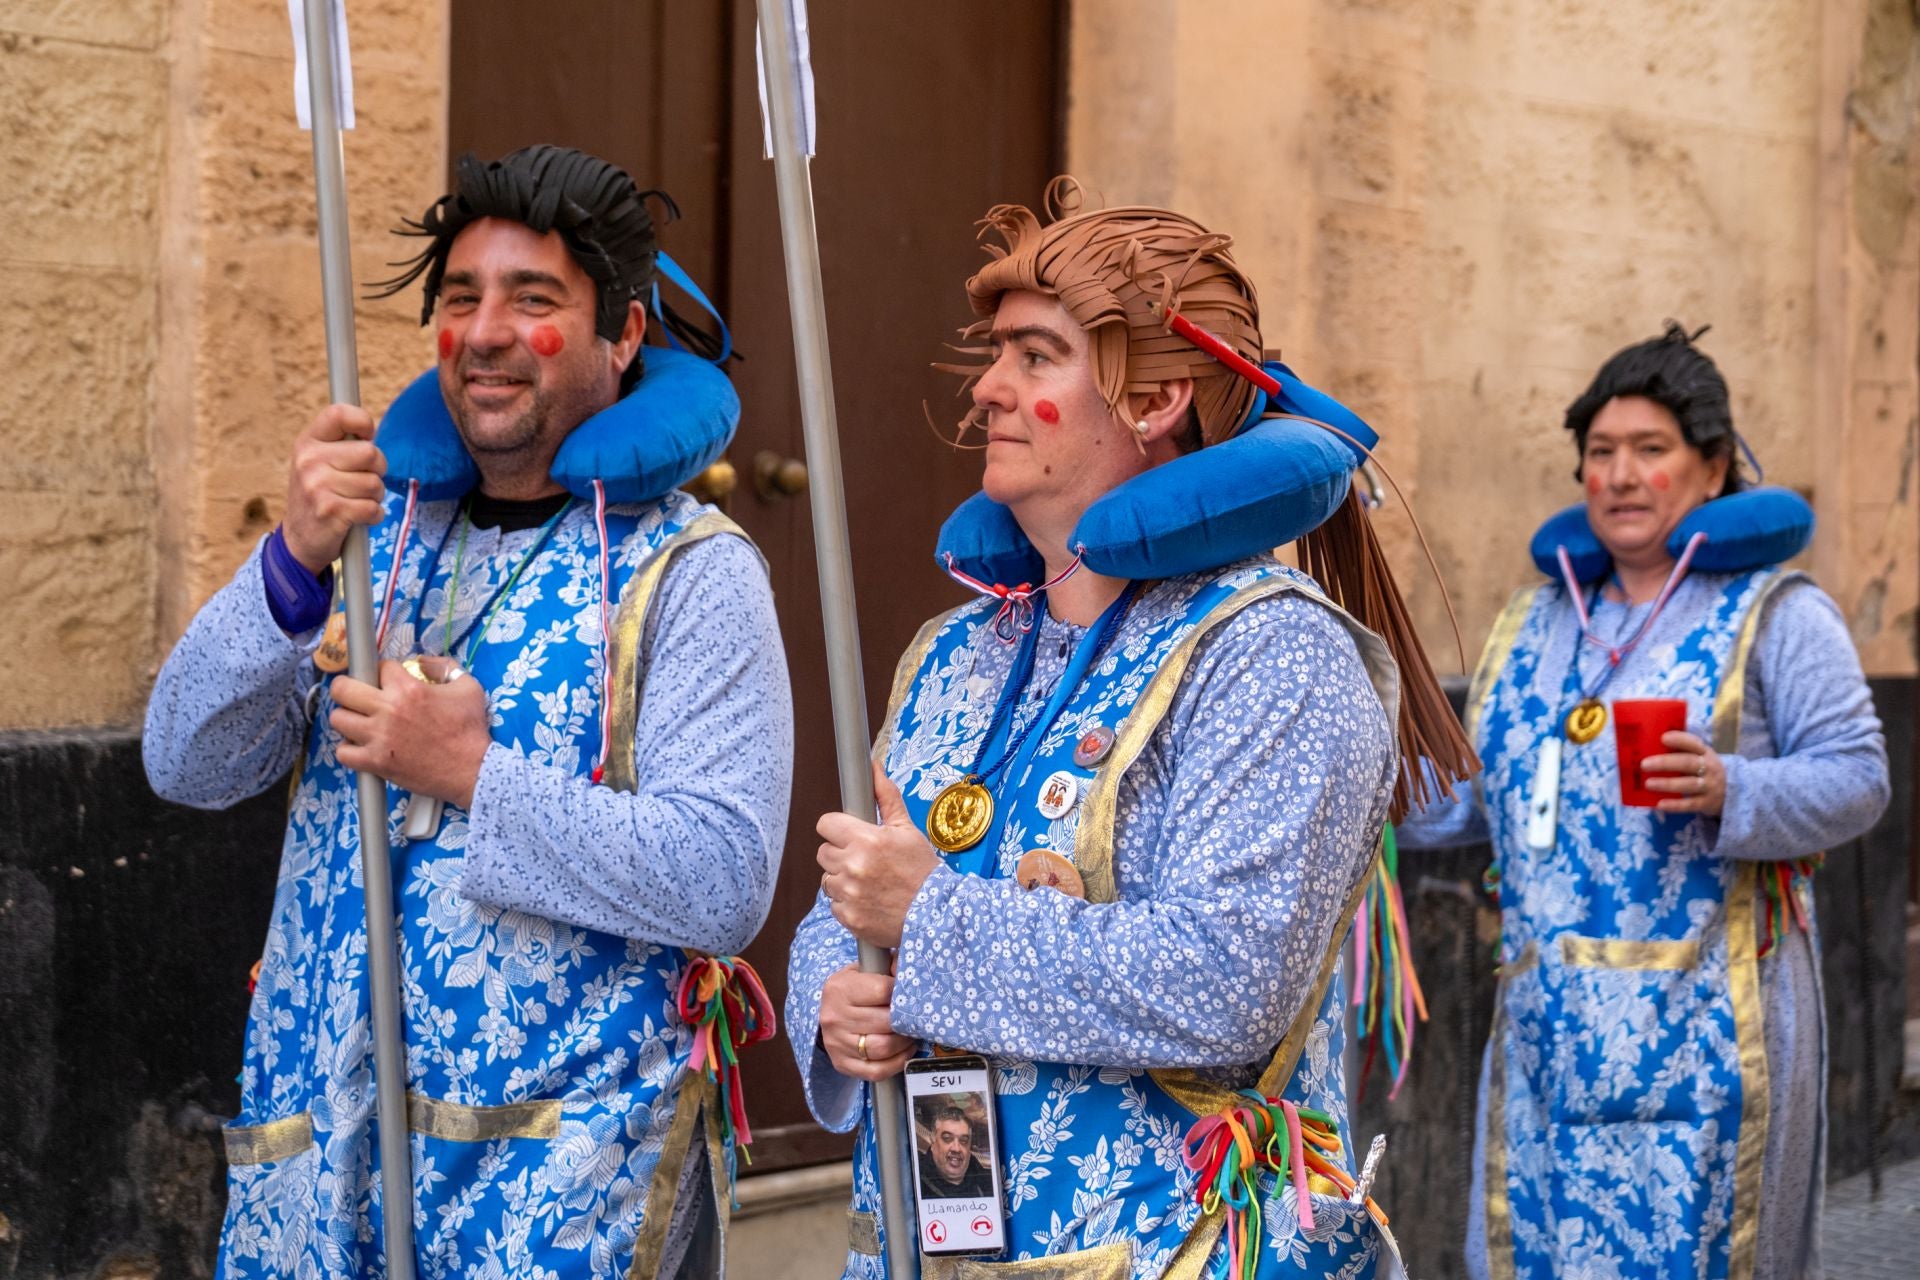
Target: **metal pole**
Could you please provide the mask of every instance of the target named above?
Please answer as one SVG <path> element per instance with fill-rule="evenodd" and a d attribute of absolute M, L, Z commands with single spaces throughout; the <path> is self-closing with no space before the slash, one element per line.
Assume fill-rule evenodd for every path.
<path fill-rule="evenodd" d="M 809 168 L 791 52 L 795 37 L 786 0 L 758 0 L 761 44 L 767 82 L 780 216 L 800 398 L 842 807 L 848 814 L 875 815 L 876 811 L 843 482 L 827 340 L 826 319 Z M 908 1205 L 903 1165 L 904 1099 L 900 1084 L 884 1081 L 873 1086 L 876 1144 L 881 1180 L 887 1258 L 891 1280 L 910 1280 L 918 1275 L 916 1231 Z M 861 941 L 858 956 L 862 972 L 881 974 L 891 971 L 888 951 Z"/>
<path fill-rule="evenodd" d="M 413 1280 L 412 1187 L 406 1091 L 406 1073 L 388 837 L 386 784 L 380 777 L 364 771 L 356 777 L 366 924 L 385 1249 L 388 1280 Z M 312 133 L 330 396 L 334 403 L 360 404 L 343 150 L 338 117 L 332 0 L 307 0 L 304 13 L 308 54 Z M 350 676 L 377 686 L 379 656 L 375 648 L 368 531 L 356 525 L 349 533 L 342 552 Z"/>

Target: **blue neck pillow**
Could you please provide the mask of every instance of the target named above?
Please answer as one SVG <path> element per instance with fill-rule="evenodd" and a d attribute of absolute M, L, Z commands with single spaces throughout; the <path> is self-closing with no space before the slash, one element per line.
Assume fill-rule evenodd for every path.
<path fill-rule="evenodd" d="M 594 480 L 603 482 L 608 503 L 640 503 L 655 500 L 686 482 L 718 458 L 731 441 L 740 417 L 740 402 L 728 377 L 699 355 L 667 348 L 647 347 L 644 375 L 622 399 L 582 422 L 560 446 L 551 469 L 552 478 L 574 496 L 592 501 Z M 409 481 L 418 481 L 422 501 L 462 498 L 479 484 L 479 472 L 458 434 L 439 387 L 437 370 L 427 370 L 397 397 L 380 423 L 375 440 L 387 458 L 386 486 L 404 495 Z"/>
<path fill-rule="evenodd" d="M 1114 488 L 1089 506 L 1075 528 L 1070 545 L 1084 549 L 1086 567 L 1102 575 L 1128 579 L 1156 579 L 1212 570 L 1289 543 L 1322 524 L 1346 500 L 1352 471 L 1366 455 L 1316 423 L 1261 416 L 1274 411 L 1330 423 L 1371 449 L 1379 437 L 1356 415 L 1330 397 L 1300 382 L 1286 366 L 1273 362 L 1265 367 L 1282 384 L 1278 397 L 1259 392 L 1245 422 L 1234 437 L 1153 468 Z M 935 558 L 987 583 L 1036 585 L 1046 577 L 1043 561 L 1008 509 L 979 492 L 963 502 L 942 526 Z"/>
<path fill-rule="evenodd" d="M 1810 543 L 1815 521 L 1813 509 L 1799 494 L 1779 486 L 1765 486 L 1745 490 L 1703 503 L 1682 519 L 1667 539 L 1667 553 L 1678 559 L 1695 533 L 1707 535 L 1690 565 L 1704 572 L 1737 573 L 1777 565 L 1800 553 Z M 1541 573 L 1557 579 L 1561 573 L 1556 551 L 1565 546 L 1577 580 L 1584 583 L 1600 580 L 1611 571 L 1611 557 L 1590 529 L 1584 504 L 1575 504 L 1551 516 L 1533 536 L 1529 552 Z"/>

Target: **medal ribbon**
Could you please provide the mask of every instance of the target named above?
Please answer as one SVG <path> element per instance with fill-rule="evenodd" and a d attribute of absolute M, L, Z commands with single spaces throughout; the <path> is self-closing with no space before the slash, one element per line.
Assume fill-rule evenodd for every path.
<path fill-rule="evenodd" d="M 544 523 L 535 541 L 518 560 L 505 583 L 496 590 L 485 607 L 478 633 L 468 644 L 460 665 L 471 669 L 473 654 L 484 640 L 499 609 L 525 569 L 547 544 L 560 521 L 571 508 L 574 500 L 570 498 Z M 452 630 L 459 579 L 462 572 L 467 535 L 471 528 L 470 499 L 462 504 L 460 519 L 461 526 L 454 569 L 447 585 L 444 618 L 445 639 L 442 652 L 450 657 L 456 645 L 474 632 L 476 623 L 472 622 L 456 637 Z M 454 527 L 450 523 L 435 551 L 422 582 L 421 595 L 414 600 L 413 614 L 417 644 L 419 637 L 419 613 Z"/>
<path fill-rule="evenodd" d="M 1030 680 L 1037 655 L 1039 628 L 1028 629 L 1011 674 L 999 697 L 989 729 L 965 778 L 983 785 L 1013 759 L 1030 766 L 1030 752 L 1022 752 L 1024 746 L 1051 725 L 1113 639 L 1142 584 L 1131 580 L 1077 647 L 1066 670 L 1044 709 L 987 764 L 987 758 L 1003 732 L 1010 732 L 1013 711 Z M 972 849 L 980 851 L 963 870 L 970 874 L 983 874 L 997 845 L 1000 817 L 999 813 Z M 1007 778 L 1019 773 L 1020 769 L 1007 769 Z"/>
<path fill-rule="evenodd" d="M 1697 550 L 1706 540 L 1705 532 L 1697 532 L 1692 536 L 1654 601 L 1652 609 L 1624 641 L 1614 642 L 1601 639 L 1593 632 L 1589 606 L 1574 573 L 1569 553 L 1564 545 L 1557 547 L 1557 555 L 1563 578 L 1576 611 L 1583 640 L 1607 651 L 1608 661 L 1590 687 L 1581 686 L 1578 676 L 1580 645 L 1575 644 L 1568 683 L 1579 690 L 1574 704 L 1595 700 L 1626 656 L 1644 636 L 1663 610 L 1683 579 Z M 1563 733 L 1566 716 L 1573 708 L 1568 708 L 1559 715 Z"/>
<path fill-rule="evenodd" d="M 736 1149 L 744 1151 L 752 1140 L 746 1114 L 737 1051 L 746 1045 L 771 1039 L 777 1030 L 773 1005 L 755 969 L 742 958 L 690 955 L 675 998 L 679 1014 L 695 1034 L 688 1070 L 718 1082 L 721 1122 L 725 1133 L 736 1138 Z"/>
<path fill-rule="evenodd" d="M 1011 588 L 1001 584 L 990 584 L 975 578 L 958 569 L 952 553 L 944 553 L 945 570 L 955 581 L 982 595 L 1000 599 L 1003 603 L 991 622 L 995 633 L 1004 643 L 1013 644 L 1016 632 L 1027 633 L 1034 627 L 1035 613 L 1032 597 L 1064 581 L 1080 568 L 1084 555 L 1083 547 L 1077 550 L 1074 558 L 1060 574 L 1036 587 L 1024 582 Z"/>

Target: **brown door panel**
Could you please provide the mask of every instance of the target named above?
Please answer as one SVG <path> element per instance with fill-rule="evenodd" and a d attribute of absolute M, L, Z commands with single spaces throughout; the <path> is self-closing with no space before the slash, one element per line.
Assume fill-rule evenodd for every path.
<path fill-rule="evenodd" d="M 964 598 L 932 565 L 934 538 L 942 519 L 977 486 L 978 460 L 942 445 L 928 428 L 922 403 L 945 431 L 965 412 L 956 378 L 929 368 L 969 317 L 960 284 L 981 259 L 970 224 L 994 202 L 1034 202 L 1057 166 L 1061 4 L 1001 0 L 967 5 L 903 5 L 885 0 L 835 0 L 810 7 L 819 143 L 813 176 L 870 720 L 878 727 L 896 659 L 922 620 Z M 453 10 L 450 154 L 472 149 L 486 158 L 534 140 L 581 146 L 627 166 L 641 184 L 671 191 L 685 217 L 662 232 L 662 245 L 710 291 L 747 358 L 729 366 L 744 407 L 731 458 L 741 477 L 728 508 L 767 555 L 793 681 L 797 744 L 792 819 L 776 897 L 767 925 L 747 953 L 781 1002 L 793 930 L 815 899 L 814 820 L 839 804 L 810 518 L 805 493 L 762 497 L 752 484 L 756 455 L 804 459 L 772 166 L 762 158 L 750 0 L 714 3 L 463 0 Z M 756 1047 L 743 1062 L 755 1134 L 755 1173 L 844 1156 L 850 1139 L 823 1133 L 810 1119 L 785 1045 Z"/>

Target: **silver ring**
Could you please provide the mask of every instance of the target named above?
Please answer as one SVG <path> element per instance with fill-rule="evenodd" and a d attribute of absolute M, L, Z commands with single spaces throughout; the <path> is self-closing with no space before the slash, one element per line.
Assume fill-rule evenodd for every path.
<path fill-rule="evenodd" d="M 1696 766 L 1695 775 L 1698 778 L 1704 778 L 1707 766 L 1706 757 L 1700 757 Z"/>

